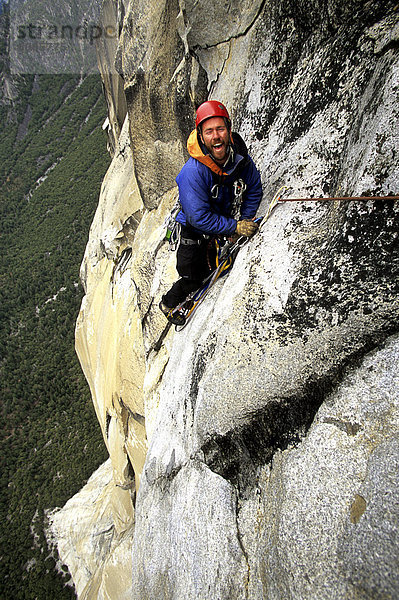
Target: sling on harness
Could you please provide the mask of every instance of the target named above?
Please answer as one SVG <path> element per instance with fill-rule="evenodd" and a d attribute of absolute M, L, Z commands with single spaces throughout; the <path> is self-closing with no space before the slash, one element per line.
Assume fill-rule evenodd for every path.
<path fill-rule="evenodd" d="M 165 238 L 163 238 L 169 242 L 169 249 L 173 251 L 177 248 L 180 240 L 180 223 L 176 222 L 176 218 L 182 207 L 179 200 L 179 198 L 174 205 L 170 213 L 163 224 L 166 229 Z"/>

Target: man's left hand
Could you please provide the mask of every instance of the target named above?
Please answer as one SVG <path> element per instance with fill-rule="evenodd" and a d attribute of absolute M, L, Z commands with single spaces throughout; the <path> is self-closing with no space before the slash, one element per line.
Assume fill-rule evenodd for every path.
<path fill-rule="evenodd" d="M 253 221 L 249 220 L 242 220 L 237 222 L 236 232 L 234 232 L 240 236 L 251 237 L 257 230 L 259 226 L 259 224 Z"/>

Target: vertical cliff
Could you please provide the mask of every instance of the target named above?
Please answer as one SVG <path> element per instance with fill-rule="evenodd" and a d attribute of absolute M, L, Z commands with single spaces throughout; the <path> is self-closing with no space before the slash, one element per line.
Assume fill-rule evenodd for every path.
<path fill-rule="evenodd" d="M 81 598 L 187 599 L 392 598 L 398 596 L 398 445 L 399 407 L 397 395 L 398 331 L 398 202 L 390 201 L 296 203 L 280 205 L 252 242 L 241 251 L 228 278 L 216 286 L 182 335 L 171 330 L 159 351 L 154 345 L 166 323 L 156 304 L 175 277 L 174 258 L 163 241 L 163 221 L 176 197 L 174 178 L 186 159 L 184 144 L 191 129 L 195 106 L 208 97 L 221 99 L 232 113 L 234 128 L 242 134 L 261 173 L 265 191 L 261 215 L 278 187 L 286 184 L 292 197 L 396 195 L 399 191 L 398 153 L 399 19 L 395 2 L 288 1 L 212 3 L 186 1 L 151 3 L 139 1 L 114 5 L 121 29 L 114 60 L 123 81 L 127 112 L 116 146 L 113 162 L 105 179 L 81 271 L 86 291 L 76 330 L 76 346 L 110 454 L 113 476 L 111 519 L 106 527 L 92 525 L 91 539 L 112 535 L 112 543 L 93 546 L 96 568 L 82 573 L 78 558 L 68 561 Z M 53 516 L 53 529 L 66 538 L 66 512 Z M 115 573 L 130 568 L 132 577 L 115 591 Z M 125 114 L 106 84 L 112 114 Z M 105 490 L 95 509 L 110 501 Z"/>

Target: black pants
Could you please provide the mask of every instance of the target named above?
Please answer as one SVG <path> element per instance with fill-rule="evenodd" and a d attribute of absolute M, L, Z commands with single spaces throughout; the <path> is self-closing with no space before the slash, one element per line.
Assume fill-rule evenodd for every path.
<path fill-rule="evenodd" d="M 183 240 L 189 240 L 195 242 L 187 244 L 181 243 L 177 250 L 177 271 L 181 278 L 174 283 L 170 290 L 163 296 L 162 301 L 167 307 L 172 308 L 179 304 L 192 292 L 199 288 L 202 282 L 209 274 L 214 266 L 214 243 L 210 249 L 210 241 L 189 228 L 182 226 L 181 231 L 181 236 Z"/>

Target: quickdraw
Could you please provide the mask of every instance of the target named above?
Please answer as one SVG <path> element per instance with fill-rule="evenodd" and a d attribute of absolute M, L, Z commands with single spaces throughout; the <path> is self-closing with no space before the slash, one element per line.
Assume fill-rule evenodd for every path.
<path fill-rule="evenodd" d="M 247 187 L 245 182 L 241 179 L 239 179 L 233 182 L 233 198 L 232 205 L 231 214 L 234 219 L 238 219 L 240 215 L 242 201 L 244 192 L 245 192 Z"/>

